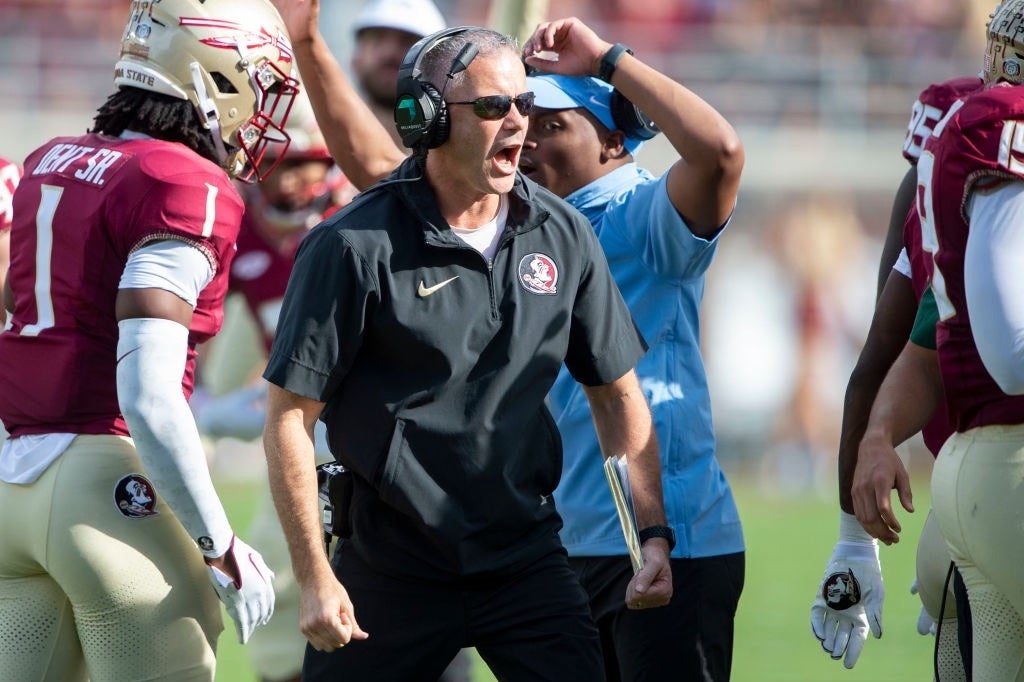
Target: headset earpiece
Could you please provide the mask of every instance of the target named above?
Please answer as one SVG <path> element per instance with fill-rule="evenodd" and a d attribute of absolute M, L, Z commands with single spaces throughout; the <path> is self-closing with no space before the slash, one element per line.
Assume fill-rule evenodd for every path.
<path fill-rule="evenodd" d="M 643 140 L 651 139 L 661 132 L 658 126 L 615 88 L 612 93 L 610 104 L 611 114 L 617 128 L 623 131 L 627 137 L 631 137 Z"/>
<path fill-rule="evenodd" d="M 421 63 L 425 55 L 436 45 L 443 40 L 471 29 L 473 27 L 460 26 L 442 30 L 421 39 L 409 49 L 399 70 L 394 115 L 395 124 L 404 146 L 418 151 L 439 146 L 448 139 L 449 123 L 447 110 L 443 98 L 443 90 L 439 93 L 434 85 L 422 79 Z M 474 49 L 461 52 L 453 62 L 447 75 L 449 80 L 454 73 L 465 69 L 476 53 Z"/>
<path fill-rule="evenodd" d="M 420 87 L 432 103 L 433 116 L 431 124 L 425 131 L 421 143 L 428 148 L 436 148 L 447 140 L 449 133 L 449 124 L 448 111 L 446 105 L 437 89 L 430 82 L 421 81 Z"/>

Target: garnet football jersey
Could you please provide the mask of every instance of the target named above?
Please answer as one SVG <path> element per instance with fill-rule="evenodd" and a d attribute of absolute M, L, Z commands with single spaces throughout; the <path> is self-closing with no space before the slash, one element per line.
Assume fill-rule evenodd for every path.
<path fill-rule="evenodd" d="M 983 81 L 978 76 L 953 79 L 932 85 L 922 91 L 913 106 L 902 154 L 912 165 L 916 165 L 927 140 L 931 135 L 936 124 L 944 117 L 950 106 L 960 98 L 978 90 L 982 87 Z M 912 287 L 919 302 L 923 293 L 927 289 L 932 276 L 932 255 L 921 247 L 921 229 L 916 207 L 911 205 L 904 223 L 903 241 L 910 262 Z M 926 447 L 935 456 L 952 431 L 945 408 L 938 410 L 921 432 Z"/>
<path fill-rule="evenodd" d="M 187 396 L 192 390 L 195 344 L 212 337 L 220 328 L 230 266 L 243 208 L 239 195 L 222 169 L 181 144 L 149 139 L 121 139 L 89 133 L 80 137 L 56 138 L 33 152 L 26 160 L 24 177 L 15 195 L 9 280 L 14 296 L 14 311 L 8 327 L 0 336 L 0 417 L 12 435 L 55 432 L 128 434 L 118 406 L 116 390 L 116 350 L 118 333 L 114 308 L 119 282 L 130 253 L 151 242 L 177 238 L 202 250 L 216 275 L 198 299 L 191 325 L 189 360 L 182 385 Z"/>
<path fill-rule="evenodd" d="M 927 139 L 932 133 L 935 126 L 943 117 L 951 105 L 960 98 L 981 88 L 983 82 L 979 76 L 956 78 L 929 86 L 922 91 L 913 106 L 903 147 L 903 155 L 912 165 L 917 163 Z"/>
<path fill-rule="evenodd" d="M 918 163 L 918 210 L 922 228 L 923 247 L 934 255 L 934 270 L 932 282 L 940 319 L 936 329 L 939 361 L 952 423 L 957 432 L 984 425 L 1024 423 L 1024 397 L 1005 395 L 987 372 L 977 350 L 971 330 L 964 284 L 964 256 L 969 228 L 965 211 L 967 201 L 974 187 L 1006 180 L 1024 181 L 1024 91 L 1018 86 L 1000 84 L 985 89 L 960 101 L 936 128 Z"/>

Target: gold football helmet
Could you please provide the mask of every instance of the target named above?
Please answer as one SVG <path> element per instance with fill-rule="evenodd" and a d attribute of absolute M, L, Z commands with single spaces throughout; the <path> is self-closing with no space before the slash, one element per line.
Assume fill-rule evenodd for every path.
<path fill-rule="evenodd" d="M 191 101 L 204 125 L 210 130 L 224 167 L 231 176 L 247 182 L 266 177 L 281 154 L 266 155 L 268 145 L 289 143 L 284 127 L 299 85 L 293 76 L 294 58 L 287 31 L 276 9 L 266 0 L 132 0 L 129 19 L 124 32 L 114 80 L 118 87 L 131 86 Z"/>
<path fill-rule="evenodd" d="M 1024 0 L 1004 0 L 995 10 L 987 27 L 987 42 L 982 76 L 986 83 L 1005 81 L 1017 84 L 1024 82 Z"/>

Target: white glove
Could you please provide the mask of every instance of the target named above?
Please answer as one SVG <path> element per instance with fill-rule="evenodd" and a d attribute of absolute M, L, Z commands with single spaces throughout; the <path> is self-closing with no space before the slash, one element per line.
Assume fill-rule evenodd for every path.
<path fill-rule="evenodd" d="M 812 631 L 826 652 L 835 660 L 845 657 L 844 666 L 848 669 L 853 668 L 864 646 L 869 628 L 876 639 L 882 636 L 882 607 L 884 595 L 877 543 L 859 524 L 854 516 L 843 512 L 840 521 L 840 537 L 828 563 L 811 610 L 811 623 Z"/>
<path fill-rule="evenodd" d="M 935 635 L 937 630 L 937 626 L 936 622 L 928 612 L 922 605 L 916 625 L 918 634 L 925 635 Z M 911 585 L 910 590 L 911 594 L 918 595 L 918 588 L 917 579 L 915 578 Z"/>
<path fill-rule="evenodd" d="M 267 623 L 273 614 L 275 599 L 272 583 L 274 575 L 258 552 L 235 536 L 232 541 L 227 554 L 227 561 L 237 569 L 239 580 L 236 582 L 228 575 L 214 566 L 208 566 L 211 581 L 219 598 L 224 604 L 228 613 L 234 621 L 240 643 L 245 644 L 257 626 Z"/>

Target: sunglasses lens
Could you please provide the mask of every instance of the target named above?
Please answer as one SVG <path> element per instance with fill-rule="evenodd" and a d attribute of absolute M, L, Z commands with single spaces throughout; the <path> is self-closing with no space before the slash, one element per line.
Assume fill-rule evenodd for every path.
<path fill-rule="evenodd" d="M 474 113 L 483 120 L 498 120 L 504 118 L 510 111 L 513 103 L 521 116 L 529 116 L 534 108 L 534 92 L 527 92 L 513 97 L 506 95 L 493 95 L 480 97 L 470 102 L 449 102 L 449 104 L 472 104 Z"/>
<path fill-rule="evenodd" d="M 518 112 L 523 116 L 528 116 L 532 113 L 534 108 L 535 94 L 532 92 L 528 92 L 518 95 L 514 100 L 514 102 Z"/>
<path fill-rule="evenodd" d="M 474 112 L 481 118 L 488 120 L 496 120 L 502 118 L 508 114 L 512 105 L 512 98 L 506 95 L 492 95 L 478 98 L 474 102 Z"/>

